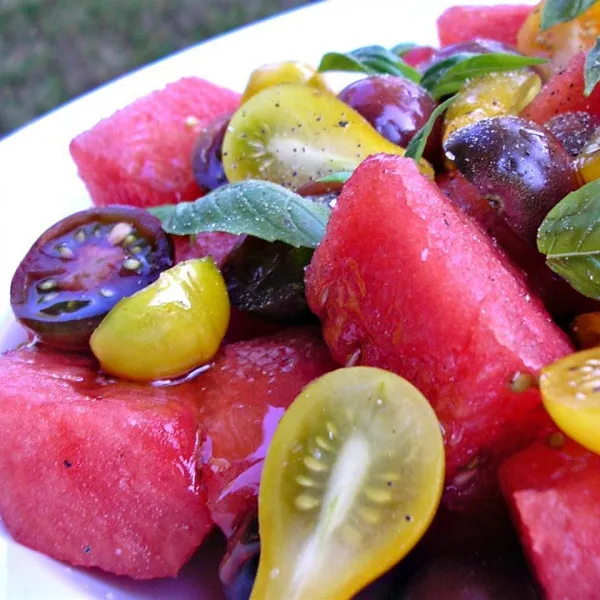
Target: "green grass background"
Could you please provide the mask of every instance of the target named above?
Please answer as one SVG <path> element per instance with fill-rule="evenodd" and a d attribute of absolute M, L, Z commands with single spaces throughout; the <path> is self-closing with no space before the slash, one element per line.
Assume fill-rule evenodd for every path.
<path fill-rule="evenodd" d="M 281 11 L 304 4 L 309 0 L 0 0 L 0 137 L 60 104 L 137 67 L 212 36 Z"/>

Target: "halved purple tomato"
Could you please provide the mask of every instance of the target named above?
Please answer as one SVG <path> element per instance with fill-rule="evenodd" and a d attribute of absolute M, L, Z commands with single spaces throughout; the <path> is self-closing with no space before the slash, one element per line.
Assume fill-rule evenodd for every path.
<path fill-rule="evenodd" d="M 122 298 L 131 295 L 156 280 L 161 272 L 173 265 L 173 250 L 171 242 L 157 219 L 144 210 L 125 206 L 95 207 L 76 213 L 58 222 L 41 235 L 28 252 L 14 274 L 11 285 L 11 305 L 16 318 L 42 342 L 66 350 L 86 350 L 92 332 L 111 308 Z"/>

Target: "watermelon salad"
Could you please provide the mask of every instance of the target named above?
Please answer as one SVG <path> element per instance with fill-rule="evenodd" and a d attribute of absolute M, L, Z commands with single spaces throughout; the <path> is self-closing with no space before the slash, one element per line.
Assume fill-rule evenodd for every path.
<path fill-rule="evenodd" d="M 242 95 L 190 76 L 141 98 L 73 139 L 69 149 L 95 206 L 61 220 L 39 236 L 16 270 L 11 285 L 11 307 L 31 339 L 0 357 L 0 516 L 15 541 L 66 563 L 141 580 L 175 577 L 215 529 L 227 542 L 219 573 L 227 599 L 384 599 L 595 600 L 600 585 L 600 127 L 600 2 L 545 0 L 536 6 L 451 7 L 437 21 L 441 47 L 375 45 L 325 54 L 317 67 L 290 60 L 261 66 L 251 73 Z M 333 90 L 325 72 L 350 71 L 356 76 L 343 90 Z"/>

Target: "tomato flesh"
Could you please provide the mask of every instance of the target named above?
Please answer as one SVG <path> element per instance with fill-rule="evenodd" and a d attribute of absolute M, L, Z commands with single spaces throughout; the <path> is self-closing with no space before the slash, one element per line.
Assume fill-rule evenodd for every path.
<path fill-rule="evenodd" d="M 261 552 L 258 573 L 251 598 L 255 600 L 271 598 L 349 598 L 405 556 L 429 526 L 440 500 L 444 473 L 444 449 L 439 423 L 427 400 L 407 381 L 390 372 L 370 367 L 354 367 L 338 370 L 323 376 L 306 387 L 283 416 L 267 453 L 259 495 L 259 521 Z"/>
<path fill-rule="evenodd" d="M 38 238 L 17 269 L 11 283 L 11 305 L 18 320 L 35 334 L 44 343 L 66 350 L 86 349 L 92 332 L 100 321 L 119 300 L 136 292 L 158 278 L 159 273 L 173 265 L 173 249 L 169 238 L 162 230 L 159 221 L 144 210 L 128 207 L 112 206 L 91 209 L 74 214 L 58 222 Z"/>

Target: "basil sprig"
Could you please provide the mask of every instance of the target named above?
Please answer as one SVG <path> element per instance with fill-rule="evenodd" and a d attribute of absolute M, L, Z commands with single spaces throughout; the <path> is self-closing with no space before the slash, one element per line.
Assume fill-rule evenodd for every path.
<path fill-rule="evenodd" d="M 586 57 L 584 73 L 585 86 L 584 95 L 589 96 L 592 92 L 597 84 L 600 80 L 600 38 L 598 38 L 593 48 L 590 49 Z"/>
<path fill-rule="evenodd" d="M 279 185 L 265 181 L 247 180 L 222 187 L 193 202 L 184 202 L 174 205 L 165 205 L 150 209 L 151 213 L 161 221 L 162 227 L 167 233 L 178 235 L 190 235 L 206 232 L 222 232 L 251 235 L 270 242 L 280 241 L 295 247 L 316 248 L 323 236 L 330 212 L 330 207 L 301 196 Z"/>
<path fill-rule="evenodd" d="M 418 71 L 404 62 L 400 56 L 405 50 L 410 49 L 411 45 L 399 44 L 392 51 L 379 46 L 370 46 L 357 49 L 347 53 L 329 52 L 322 57 L 318 71 L 335 71 L 358 72 L 370 75 L 386 74 L 403 77 L 421 85 L 437 99 L 456 93 L 466 81 L 474 77 L 490 73 L 517 69 L 545 63 L 546 59 L 524 56 L 512 53 L 459 53 L 435 63 L 421 75 Z"/>
<path fill-rule="evenodd" d="M 369 75 L 386 74 L 404 77 L 414 82 L 418 83 L 421 77 L 418 71 L 406 63 L 394 52 L 377 45 L 373 45 L 356 49 L 347 53 L 331 52 L 325 54 L 322 58 L 318 68 L 319 72 L 333 71 L 356 72 L 364 73 Z"/>
<path fill-rule="evenodd" d="M 428 138 L 432 131 L 436 121 L 447 109 L 454 100 L 455 100 L 456 96 L 452 96 L 437 106 L 432 112 L 428 120 L 422 128 L 418 131 L 415 134 L 406 147 L 405 157 L 412 158 L 418 163 L 421 159 L 427 143 Z"/>
<path fill-rule="evenodd" d="M 551 210 L 539 228 L 537 240 L 538 249 L 546 256 L 546 261 L 549 267 L 567 281 L 577 290 L 588 297 L 600 300 L 600 180 L 596 180 L 582 187 L 568 195 Z"/>
<path fill-rule="evenodd" d="M 465 82 L 472 78 L 494 72 L 508 71 L 545 63 L 545 59 L 531 57 L 508 53 L 487 53 L 483 54 L 459 53 L 432 65 L 424 74 L 420 83 L 426 89 L 437 99 L 458 92 Z"/>
<path fill-rule="evenodd" d="M 597 0 L 546 0 L 542 8 L 541 21 L 541 31 L 545 31 L 555 25 L 573 20 L 585 12 L 595 4 Z"/>

